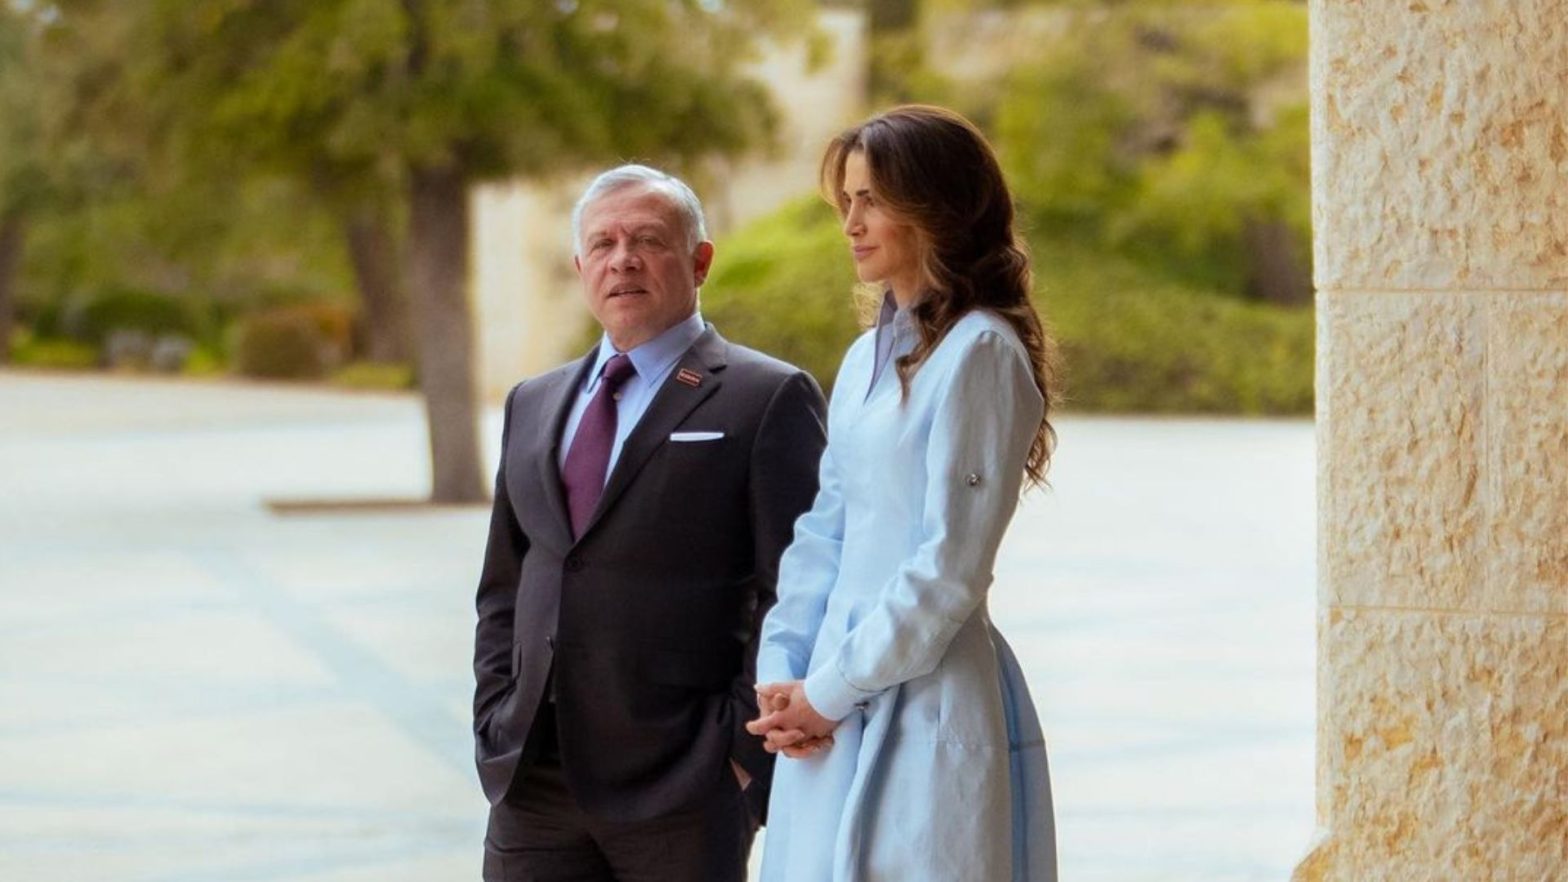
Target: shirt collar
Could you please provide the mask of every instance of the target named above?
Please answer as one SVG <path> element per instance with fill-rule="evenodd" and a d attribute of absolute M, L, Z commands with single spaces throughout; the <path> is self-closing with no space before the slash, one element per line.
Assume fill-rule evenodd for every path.
<path fill-rule="evenodd" d="M 890 289 L 884 295 L 879 309 L 875 329 L 877 363 L 887 360 L 895 350 L 911 347 L 911 336 L 913 329 L 913 318 L 911 310 L 907 308 L 899 308 Z"/>
<path fill-rule="evenodd" d="M 626 352 L 640 378 L 648 380 L 662 374 L 693 345 L 707 328 L 699 311 L 648 341 Z M 584 392 L 592 393 L 596 387 L 605 363 L 618 352 L 605 333 L 601 339 Z"/>
<path fill-rule="evenodd" d="M 905 354 L 913 349 L 913 319 L 910 309 L 899 309 L 892 292 L 888 290 L 884 292 L 875 327 L 874 356 L 871 379 L 866 393 L 868 397 L 895 356 Z"/>
<path fill-rule="evenodd" d="M 876 325 L 879 333 L 884 326 L 891 326 L 895 333 L 910 328 L 912 321 L 911 311 L 906 308 L 900 308 L 891 290 L 884 292 L 878 315 Z"/>

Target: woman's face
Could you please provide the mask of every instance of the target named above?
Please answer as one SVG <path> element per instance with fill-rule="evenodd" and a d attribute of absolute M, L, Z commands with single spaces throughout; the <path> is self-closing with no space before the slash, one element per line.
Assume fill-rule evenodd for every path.
<path fill-rule="evenodd" d="M 843 217 L 843 231 L 849 239 L 857 276 L 862 282 L 887 284 L 891 288 L 900 307 L 911 304 L 917 291 L 920 274 L 917 235 L 914 227 L 898 219 L 884 205 L 872 185 L 870 171 L 864 151 L 858 150 L 848 154 L 845 161 L 842 190 L 838 198 Z"/>

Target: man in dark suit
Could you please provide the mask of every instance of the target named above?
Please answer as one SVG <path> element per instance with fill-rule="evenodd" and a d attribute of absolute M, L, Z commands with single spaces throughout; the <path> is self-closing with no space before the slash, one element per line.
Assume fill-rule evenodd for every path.
<path fill-rule="evenodd" d="M 762 618 L 774 599 L 778 559 L 816 491 L 818 459 L 825 443 L 823 397 L 808 373 L 723 339 L 699 317 L 697 292 L 714 257 L 696 196 L 678 179 L 644 166 L 622 166 L 590 183 L 573 213 L 575 262 L 588 306 L 605 331 L 598 347 L 586 357 L 518 385 L 508 395 L 492 519 L 477 595 L 475 728 L 478 775 L 492 805 L 485 846 L 484 880 L 714 881 L 742 880 L 755 825 L 765 805 L 772 758 L 743 725 L 756 715 L 753 662 Z"/>

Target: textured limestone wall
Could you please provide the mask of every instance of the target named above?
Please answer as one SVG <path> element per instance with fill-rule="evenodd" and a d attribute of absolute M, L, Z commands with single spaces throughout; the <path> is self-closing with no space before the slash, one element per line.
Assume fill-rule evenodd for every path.
<path fill-rule="evenodd" d="M 1313 0 L 1313 84 L 1319 281 L 1321 288 L 1366 290 L 1388 287 L 1445 290 L 1563 289 L 1568 283 L 1568 124 L 1563 114 L 1568 96 L 1568 7 L 1560 0 Z"/>
<path fill-rule="evenodd" d="M 1297 880 L 1568 880 L 1568 0 L 1313 0 L 1312 62 L 1314 199 L 1319 325 L 1320 568 L 1318 786 L 1319 840 L 1296 872 Z"/>

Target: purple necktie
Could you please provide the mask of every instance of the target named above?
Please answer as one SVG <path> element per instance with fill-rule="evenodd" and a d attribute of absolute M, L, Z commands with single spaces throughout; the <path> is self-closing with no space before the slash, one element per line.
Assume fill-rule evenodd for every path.
<path fill-rule="evenodd" d="M 562 479 L 574 538 L 581 535 L 594 511 L 603 492 L 608 464 L 616 433 L 618 389 L 637 371 L 625 354 L 616 354 L 603 365 L 599 387 L 583 414 L 563 465 Z"/>

